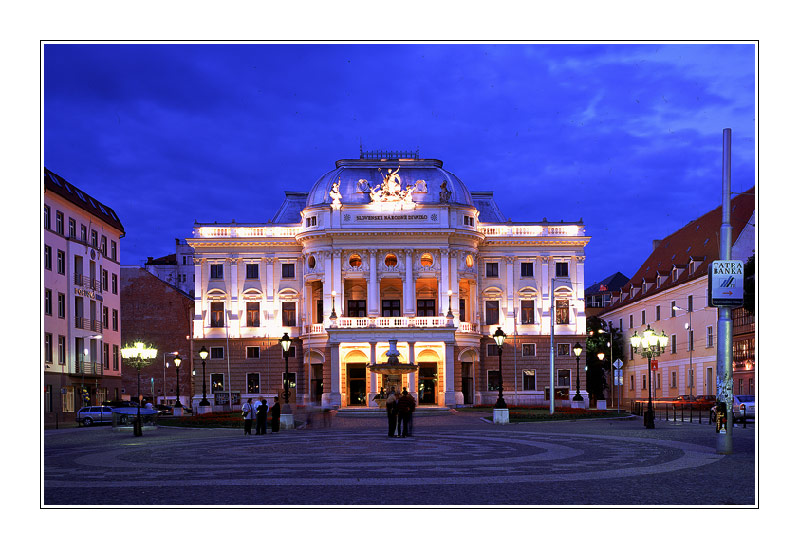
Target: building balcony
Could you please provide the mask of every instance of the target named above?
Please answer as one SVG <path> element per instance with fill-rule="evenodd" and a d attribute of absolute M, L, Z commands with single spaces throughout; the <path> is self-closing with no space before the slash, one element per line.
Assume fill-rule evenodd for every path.
<path fill-rule="evenodd" d="M 84 361 L 79 359 L 75 361 L 75 367 L 74 374 L 84 375 L 85 376 L 102 376 L 103 368 L 102 363 L 95 362 L 89 361 Z"/>
<path fill-rule="evenodd" d="M 81 287 L 90 289 L 96 291 L 101 291 L 101 284 L 100 280 L 96 279 L 92 279 L 88 277 L 76 273 L 74 276 L 74 284 Z"/>
<path fill-rule="evenodd" d="M 97 333 L 103 333 L 101 321 L 79 317 L 75 317 L 75 328 L 81 329 Z"/>
<path fill-rule="evenodd" d="M 447 328 L 447 317 L 378 317 L 374 318 L 362 317 L 351 318 L 345 317 L 337 319 L 337 328 L 344 329 L 370 329 L 425 328 Z M 453 321 L 456 328 L 459 332 L 476 334 L 480 334 L 480 326 L 475 323 Z M 326 328 L 324 324 L 312 324 L 305 327 L 304 334 L 325 334 Z"/>

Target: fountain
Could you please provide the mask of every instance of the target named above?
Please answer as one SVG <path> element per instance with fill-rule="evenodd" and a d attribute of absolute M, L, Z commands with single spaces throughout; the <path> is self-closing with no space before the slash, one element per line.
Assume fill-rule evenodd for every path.
<path fill-rule="evenodd" d="M 376 363 L 369 366 L 370 371 L 377 374 L 394 375 L 401 375 L 415 372 L 418 370 L 418 366 L 414 364 L 410 364 L 400 363 L 399 357 L 400 353 L 397 349 L 397 339 L 389 341 L 389 349 L 386 353 L 387 359 L 387 363 Z M 376 395 L 373 399 L 378 405 L 380 409 L 385 407 L 385 397 L 379 397 L 384 394 L 382 390 L 381 394 Z M 401 389 L 399 386 L 395 389 L 399 395 Z"/>

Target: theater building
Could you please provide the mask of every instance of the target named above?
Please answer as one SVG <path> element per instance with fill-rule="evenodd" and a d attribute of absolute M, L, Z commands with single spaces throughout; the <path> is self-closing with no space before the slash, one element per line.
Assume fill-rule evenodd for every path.
<path fill-rule="evenodd" d="M 553 310 L 557 397 L 574 394 L 576 365 L 571 346 L 585 342 L 584 283 L 584 248 L 589 241 L 582 222 L 511 222 L 504 217 L 492 192 L 472 191 L 439 160 L 419 158 L 417 154 L 362 153 L 358 159 L 340 160 L 306 192 L 289 192 L 270 223 L 197 223 L 187 243 L 194 249 L 194 351 L 206 347 L 210 352 L 205 371 L 208 399 L 217 405 L 280 393 L 287 367 L 278 341 L 286 332 L 292 340 L 288 367 L 292 402 L 337 407 L 373 407 L 380 388 L 407 387 L 421 406 L 450 407 L 465 404 L 494 404 L 498 393 L 498 352 L 490 335 L 500 326 L 508 336 L 503 349 L 503 388 L 508 404 L 543 402 L 549 389 L 551 301 Z M 413 372 L 394 374 L 376 372 L 369 366 L 385 362 L 390 340 L 396 340 L 401 362 L 418 366 Z M 199 403 L 204 378 L 197 358 L 194 404 Z"/>

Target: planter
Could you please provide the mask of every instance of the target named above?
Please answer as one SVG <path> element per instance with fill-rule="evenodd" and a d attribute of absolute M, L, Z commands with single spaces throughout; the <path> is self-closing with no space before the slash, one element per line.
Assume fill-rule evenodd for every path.
<path fill-rule="evenodd" d="M 603 400 L 597 400 L 596 404 L 596 408 L 599 410 L 607 410 L 607 407 L 606 400 L 602 399 Z"/>

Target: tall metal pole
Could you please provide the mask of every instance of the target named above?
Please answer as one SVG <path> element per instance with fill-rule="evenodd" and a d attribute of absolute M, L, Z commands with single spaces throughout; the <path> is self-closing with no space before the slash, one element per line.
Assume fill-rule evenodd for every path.
<path fill-rule="evenodd" d="M 733 428 L 733 391 L 732 368 L 733 326 L 730 307 L 722 306 L 718 308 L 717 380 L 717 402 L 726 402 L 726 424 L 724 430 L 720 430 L 717 440 L 717 454 L 732 454 L 733 450 L 732 434 Z M 730 221 L 730 174 L 731 152 L 731 129 L 726 127 L 723 132 L 722 201 L 722 218 L 720 232 L 720 260 L 731 260 L 732 228 Z"/>
<path fill-rule="evenodd" d="M 549 414 L 554 415 L 555 383 L 555 378 L 554 359 L 555 359 L 554 350 L 554 278 L 551 278 L 550 293 L 550 401 Z"/>

